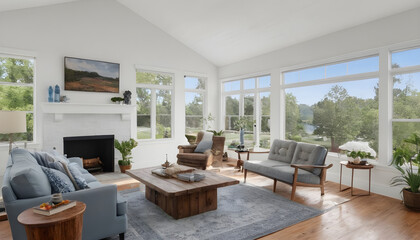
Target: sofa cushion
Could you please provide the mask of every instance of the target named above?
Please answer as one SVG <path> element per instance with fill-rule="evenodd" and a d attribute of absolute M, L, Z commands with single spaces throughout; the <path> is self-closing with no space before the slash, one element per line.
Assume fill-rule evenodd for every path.
<path fill-rule="evenodd" d="M 57 169 L 48 168 L 41 166 L 42 169 L 46 175 L 50 183 L 51 187 L 52 193 L 64 193 L 71 192 L 75 191 L 73 184 L 67 175 L 66 175 L 60 171 L 56 170 Z"/>
<path fill-rule="evenodd" d="M 298 143 L 293 157 L 292 164 L 318 165 L 323 165 L 325 161 L 325 159 L 327 152 L 326 148 L 316 145 L 305 143 Z M 321 172 L 321 169 L 315 168 L 310 168 L 312 169 L 307 169 L 318 176 Z"/>
<path fill-rule="evenodd" d="M 283 166 L 281 167 L 273 167 L 271 172 L 274 178 L 287 183 L 293 183 L 293 180 L 295 168 L 288 166 Z M 303 169 L 299 169 L 298 171 L 298 175 L 297 180 L 299 182 L 311 184 L 320 184 L 320 176 L 316 175 L 309 171 L 307 171 Z"/>
<path fill-rule="evenodd" d="M 27 150 L 23 149 L 14 149 L 11 154 L 12 159 L 13 163 L 10 170 L 10 184 L 13 190 L 17 197 L 21 199 L 26 198 L 31 198 L 43 196 L 51 194 L 51 187 L 49 181 L 47 177 L 41 168 L 37 163 L 35 159 Z"/>
<path fill-rule="evenodd" d="M 77 189 L 84 189 L 89 188 L 88 184 L 87 182 L 78 168 L 76 163 L 71 163 L 67 165 L 67 166 L 77 185 L 77 186 L 74 187 Z"/>
<path fill-rule="evenodd" d="M 212 148 L 213 142 L 212 140 L 204 140 L 200 141 L 194 151 L 196 153 L 203 153 L 207 150 L 208 150 Z"/>
<path fill-rule="evenodd" d="M 289 166 L 289 164 L 273 160 L 251 160 L 249 161 L 244 161 L 244 169 L 246 169 L 254 172 L 261 173 L 265 176 L 264 172 L 267 171 L 267 168 L 282 166 Z"/>
<path fill-rule="evenodd" d="M 294 141 L 290 141 L 275 139 L 271 147 L 268 158 L 269 160 L 273 160 L 291 164 L 290 163 L 292 162 L 293 154 L 294 154 L 297 143 Z"/>

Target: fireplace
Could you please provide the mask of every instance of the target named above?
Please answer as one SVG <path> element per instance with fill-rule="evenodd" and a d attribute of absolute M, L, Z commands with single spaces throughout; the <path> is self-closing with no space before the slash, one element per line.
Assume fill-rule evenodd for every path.
<path fill-rule="evenodd" d="M 97 135 L 93 136 L 86 136 L 64 137 L 63 140 L 63 152 L 69 157 L 82 157 L 85 161 L 84 168 L 91 172 L 99 171 L 110 172 L 114 172 L 114 135 Z M 99 160 L 102 164 L 92 166 L 92 162 L 96 162 Z"/>

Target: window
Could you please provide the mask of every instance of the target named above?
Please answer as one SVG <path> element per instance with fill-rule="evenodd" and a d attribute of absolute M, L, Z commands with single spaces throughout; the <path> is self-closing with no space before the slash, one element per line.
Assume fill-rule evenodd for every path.
<path fill-rule="evenodd" d="M 172 103 L 173 81 L 173 74 L 149 71 L 137 70 L 136 77 L 137 89 L 136 87 L 137 99 L 136 98 L 137 106 L 137 139 L 155 139 L 172 138 Z"/>
<path fill-rule="evenodd" d="M 209 126 L 204 126 L 205 112 L 206 87 L 206 83 L 205 79 L 196 77 L 188 76 L 184 76 L 185 84 L 185 114 L 186 118 L 185 120 L 186 124 L 185 129 L 186 134 L 195 134 L 206 127 L 211 127 Z"/>
<path fill-rule="evenodd" d="M 377 56 L 370 57 L 348 61 L 309 68 L 294 71 L 284 72 L 284 83 L 287 84 L 326 79 L 334 77 L 345 76 L 356 74 L 372 72 L 377 72 L 379 69 L 379 57 Z"/>
<path fill-rule="evenodd" d="M 35 66 L 35 58 L 0 55 L 0 110 L 11 111 L 26 111 L 27 131 L 26 133 L 19 133 L 14 136 L 16 141 L 33 141 L 34 137 L 34 82 L 35 76 L 34 72 Z M 0 134 L 0 142 L 8 141 L 8 135 Z"/>
<path fill-rule="evenodd" d="M 226 141 L 225 142 L 228 147 L 236 147 L 239 143 L 239 128 L 237 125 L 237 121 L 241 119 L 245 120 L 245 134 L 244 138 L 246 147 L 253 147 L 270 148 L 270 129 L 269 125 L 270 121 L 270 76 L 263 76 L 259 77 L 251 78 L 241 80 L 237 80 L 223 83 L 224 115 L 224 120 Z"/>
<path fill-rule="evenodd" d="M 378 113 L 378 84 L 379 70 L 378 56 L 371 57 L 299 70 L 283 73 L 284 83 L 294 83 L 290 86 L 285 85 L 286 124 L 285 129 L 286 139 L 319 144 L 328 148 L 330 152 L 339 152 L 338 147 L 348 141 L 367 141 L 377 152 L 378 148 L 378 132 L 379 128 Z"/>
<path fill-rule="evenodd" d="M 420 134 L 420 48 L 391 52 L 392 71 L 391 69 L 393 84 L 393 121 L 392 125 L 393 133 L 393 147 L 398 147 L 403 141 L 406 138 L 412 133 L 416 133 Z"/>

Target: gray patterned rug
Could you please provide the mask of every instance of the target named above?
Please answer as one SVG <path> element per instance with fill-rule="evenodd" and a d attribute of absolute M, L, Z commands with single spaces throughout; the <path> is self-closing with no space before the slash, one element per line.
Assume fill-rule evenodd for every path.
<path fill-rule="evenodd" d="M 186 218 L 175 220 L 157 206 L 146 199 L 143 192 L 130 190 L 120 192 L 128 201 L 128 229 L 126 233 L 126 239 L 130 240 L 139 239 L 149 240 L 154 239 L 231 239 L 254 239 L 269 234 L 300 222 L 317 216 L 323 213 L 323 211 L 302 205 L 284 198 L 265 189 L 246 184 L 241 184 L 218 189 L 218 209 L 216 210 Z M 111 239 L 118 239 L 117 235 L 116 237 Z"/>

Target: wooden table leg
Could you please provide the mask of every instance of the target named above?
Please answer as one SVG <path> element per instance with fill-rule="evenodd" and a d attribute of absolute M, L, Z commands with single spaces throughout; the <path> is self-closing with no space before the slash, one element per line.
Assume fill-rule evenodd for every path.
<path fill-rule="evenodd" d="M 352 172 L 351 183 L 351 194 L 353 197 L 353 186 L 354 172 L 354 168 L 352 168 Z"/>
<path fill-rule="evenodd" d="M 371 188 L 371 169 L 369 169 L 369 194 L 370 196 Z"/>
<path fill-rule="evenodd" d="M 349 187 L 342 189 L 341 184 L 342 186 L 342 166 L 344 166 L 340 164 L 340 182 L 339 186 L 340 192 L 343 191 L 347 190 L 351 187 Z"/>

